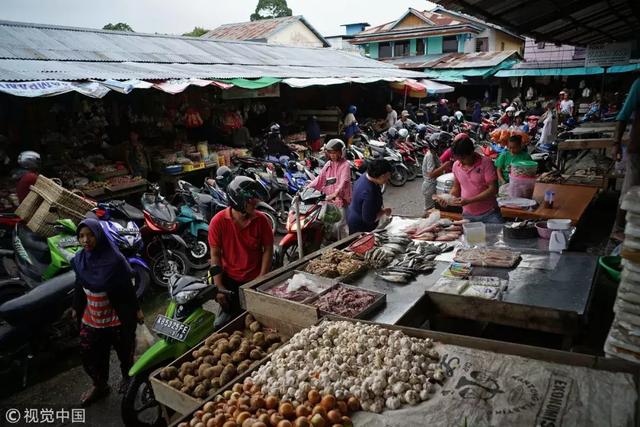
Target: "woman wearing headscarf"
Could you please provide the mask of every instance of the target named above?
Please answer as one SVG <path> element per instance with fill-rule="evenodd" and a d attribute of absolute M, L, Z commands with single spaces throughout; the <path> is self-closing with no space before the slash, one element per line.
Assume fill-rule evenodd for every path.
<path fill-rule="evenodd" d="M 133 363 L 136 323 L 142 323 L 144 319 L 131 280 L 132 271 L 126 259 L 106 236 L 98 221 L 94 219 L 86 219 L 78 227 L 77 236 L 82 249 L 70 262 L 76 274 L 76 284 L 72 314 L 76 320 L 80 322 L 80 340 L 81 356 L 84 368 L 94 384 L 82 397 L 81 404 L 86 406 L 106 396 L 109 392 L 108 382 L 110 351 L 113 346 L 119 359 L 122 377 L 118 392 L 123 392 L 127 384 L 128 372 Z"/>

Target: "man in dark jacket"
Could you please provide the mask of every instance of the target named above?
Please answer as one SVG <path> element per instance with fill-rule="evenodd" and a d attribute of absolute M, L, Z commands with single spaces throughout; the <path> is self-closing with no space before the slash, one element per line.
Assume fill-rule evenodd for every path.
<path fill-rule="evenodd" d="M 388 182 L 391 175 L 392 168 L 390 163 L 386 160 L 373 160 L 369 165 L 366 173 L 360 176 L 354 185 L 353 192 L 353 197 L 347 212 L 347 221 L 350 235 L 357 232 L 368 232 L 375 229 L 381 216 L 391 214 L 391 208 L 383 209 L 383 200 L 381 187 Z"/>

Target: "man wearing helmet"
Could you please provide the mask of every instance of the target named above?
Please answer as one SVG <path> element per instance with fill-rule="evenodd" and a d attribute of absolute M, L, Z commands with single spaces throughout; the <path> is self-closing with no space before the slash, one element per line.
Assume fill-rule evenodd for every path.
<path fill-rule="evenodd" d="M 234 295 L 217 294 L 216 298 L 223 311 L 216 321 L 216 327 L 223 325 L 241 312 L 239 300 L 239 287 L 265 274 L 270 271 L 273 252 L 273 233 L 268 220 L 265 215 L 256 210 L 257 203 L 267 197 L 263 188 L 251 178 L 240 176 L 233 179 L 227 186 L 227 195 L 230 207 L 216 214 L 212 219 L 209 226 L 208 239 L 211 250 L 211 266 L 209 272 L 215 286 L 221 289 L 232 291 Z"/>
<path fill-rule="evenodd" d="M 325 194 L 328 200 L 341 210 L 343 216 L 341 221 L 337 225 L 339 238 L 346 237 L 346 209 L 351 202 L 352 197 L 351 176 L 351 171 L 349 162 L 344 157 L 345 143 L 339 139 L 331 139 L 325 146 L 325 150 L 329 159 L 324 166 L 318 175 L 308 186 L 317 190 Z"/>
<path fill-rule="evenodd" d="M 16 185 L 16 193 L 20 203 L 22 202 L 30 192 L 30 187 L 36 183 L 40 166 L 40 155 L 34 151 L 24 151 L 18 155 L 18 165 L 22 170 L 20 171 L 21 175 Z"/>

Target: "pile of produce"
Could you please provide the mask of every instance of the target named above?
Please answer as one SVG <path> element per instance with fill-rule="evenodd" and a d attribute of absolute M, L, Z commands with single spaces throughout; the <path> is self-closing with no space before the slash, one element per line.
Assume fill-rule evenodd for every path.
<path fill-rule="evenodd" d="M 116 190 L 120 188 L 125 188 L 132 187 L 137 185 L 141 185 L 146 182 L 145 180 L 140 177 L 133 177 L 129 175 L 120 176 L 112 177 L 107 180 L 107 188 L 112 190 Z"/>
<path fill-rule="evenodd" d="M 230 335 L 226 332 L 213 334 L 205 340 L 204 345 L 196 349 L 192 353 L 193 360 L 185 362 L 178 368 L 174 366 L 167 366 L 160 371 L 160 379 L 168 383 L 172 387 L 196 398 L 201 399 L 214 394 L 222 387 L 244 372 L 255 366 L 268 354 L 276 350 L 281 344 L 281 337 L 274 331 L 264 330 L 261 324 L 249 314 L 245 318 L 246 329 L 242 331 L 235 331 Z"/>
<path fill-rule="evenodd" d="M 264 394 L 250 379 L 246 379 L 244 384 L 235 384 L 232 389 L 226 391 L 214 401 L 205 403 L 201 410 L 196 411 L 190 421 L 178 424 L 178 427 L 298 427 L 352 426 L 353 424 L 349 415 L 359 410 L 360 406 L 357 398 L 339 399 L 329 394 L 322 396 L 315 389 L 310 391 L 299 401 L 280 400 L 277 396 Z"/>
<path fill-rule="evenodd" d="M 342 286 L 338 286 L 316 300 L 312 305 L 326 312 L 351 318 L 355 317 L 373 303 L 376 298 L 375 294 L 364 290 L 349 288 Z"/>
<path fill-rule="evenodd" d="M 510 268 L 515 267 L 520 258 L 520 253 L 506 249 L 486 248 L 474 248 L 472 249 L 461 249 L 457 251 L 454 257 L 454 261 L 464 263 L 468 263 L 474 266 L 491 267 Z"/>
<path fill-rule="evenodd" d="M 310 261 L 305 268 L 306 272 L 329 278 L 343 277 L 360 272 L 366 267 L 366 263 L 357 259 L 355 253 L 332 249 L 325 252 L 320 258 Z"/>
<path fill-rule="evenodd" d="M 333 395 L 338 401 L 354 397 L 359 400 L 363 410 L 379 413 L 386 409 L 397 409 L 405 405 L 415 405 L 422 401 L 428 400 L 438 385 L 443 383 L 445 376 L 439 366 L 440 356 L 433 346 L 432 340 L 410 337 L 399 331 L 394 331 L 375 325 L 339 321 L 335 322 L 324 322 L 299 332 L 273 354 L 271 360 L 254 372 L 251 378 L 263 394 L 272 395 L 285 400 L 301 402 L 307 399 L 311 390 L 316 389 L 320 395 Z"/>

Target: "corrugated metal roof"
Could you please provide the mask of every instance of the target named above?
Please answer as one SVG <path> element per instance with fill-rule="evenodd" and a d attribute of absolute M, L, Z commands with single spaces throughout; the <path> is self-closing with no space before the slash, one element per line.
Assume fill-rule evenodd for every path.
<path fill-rule="evenodd" d="M 80 61 L 182 63 L 268 65 L 316 65 L 323 62 L 338 66 L 352 66 L 375 67 L 376 62 L 363 57 L 356 57 L 333 50 L 314 48 L 268 45 L 253 42 L 213 40 L 204 38 L 108 31 L 80 28 L 0 21 L 0 58 L 11 59 Z"/>
<path fill-rule="evenodd" d="M 590 1 L 578 0 L 548 1 L 543 3 L 527 0 L 496 0 L 491 2 L 482 0 L 431 0 L 449 9 L 457 10 L 504 27 L 510 30 L 533 38 L 538 41 L 546 41 L 583 46 L 591 44 L 617 41 L 638 40 L 640 36 L 640 7 L 637 0 L 594 0 Z"/>
<path fill-rule="evenodd" d="M 515 57 L 519 58 L 518 52 L 514 50 L 508 50 L 506 51 L 478 52 L 471 53 L 453 54 L 434 65 L 432 68 L 439 69 L 477 68 L 490 67 L 494 67 L 511 57 Z"/>
<path fill-rule="evenodd" d="M 0 59 L 0 81 L 57 80 L 84 80 L 88 79 L 103 80 L 109 79 L 120 80 L 134 79 L 145 80 L 158 80 L 191 78 L 214 79 L 247 78 L 259 78 L 265 76 L 284 78 L 369 77 L 388 78 L 396 77 L 415 78 L 423 78 L 424 74 L 396 68 L 387 68 L 379 67 L 373 68 L 322 66 L 307 67 L 303 66 L 250 66 L 226 64 L 209 65 L 199 64 L 161 64 L 124 62 L 120 63 L 18 60 Z"/>

